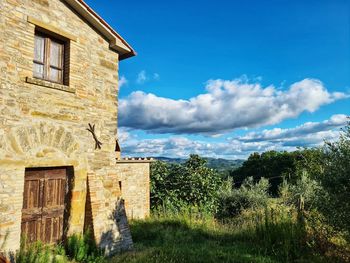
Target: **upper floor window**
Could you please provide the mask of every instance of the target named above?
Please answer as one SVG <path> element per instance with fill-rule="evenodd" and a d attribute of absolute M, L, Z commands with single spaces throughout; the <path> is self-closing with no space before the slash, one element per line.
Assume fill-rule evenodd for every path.
<path fill-rule="evenodd" d="M 51 37 L 47 35 L 41 33 L 35 32 L 35 39 L 33 75 L 34 77 L 57 83 L 63 84 L 67 84 L 67 64 L 68 62 L 66 58 L 65 52 L 67 52 L 65 42 Z"/>

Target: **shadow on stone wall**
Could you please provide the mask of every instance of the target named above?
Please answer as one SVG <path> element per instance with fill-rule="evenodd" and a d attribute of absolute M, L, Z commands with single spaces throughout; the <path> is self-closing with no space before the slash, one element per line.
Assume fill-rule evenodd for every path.
<path fill-rule="evenodd" d="M 92 237 L 95 239 L 93 223 L 92 205 L 91 202 L 91 195 L 90 191 L 89 180 L 87 180 L 87 191 L 85 207 L 84 227 L 84 232 L 91 231 Z"/>
<path fill-rule="evenodd" d="M 102 233 L 100 242 L 99 246 L 105 250 L 105 255 L 110 255 L 118 253 L 122 251 L 133 250 L 133 243 L 131 233 L 129 226 L 128 221 L 125 210 L 125 204 L 123 199 L 119 199 L 116 203 L 116 206 L 109 219 L 112 220 L 115 225 L 111 229 L 106 232 Z"/>

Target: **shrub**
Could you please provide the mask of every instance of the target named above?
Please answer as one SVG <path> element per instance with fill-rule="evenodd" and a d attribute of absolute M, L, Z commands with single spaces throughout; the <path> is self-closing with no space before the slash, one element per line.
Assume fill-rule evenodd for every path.
<path fill-rule="evenodd" d="M 301 175 L 293 185 L 286 180 L 285 179 L 280 187 L 280 196 L 283 202 L 287 205 L 293 205 L 297 208 L 304 210 L 310 210 L 318 205 L 320 199 L 319 196 L 323 194 L 323 190 L 319 182 L 313 179 L 311 179 L 307 172 L 304 170 Z"/>
<path fill-rule="evenodd" d="M 217 211 L 216 216 L 221 219 L 230 218 L 239 214 L 244 210 L 250 208 L 258 208 L 265 207 L 268 201 L 269 196 L 268 191 L 269 185 L 268 180 L 262 178 L 258 183 L 254 183 L 252 177 L 248 177 L 243 183 L 240 188 L 232 188 L 232 182 L 228 181 L 224 187 L 225 191 L 222 191 L 219 199 L 219 203 Z"/>
<path fill-rule="evenodd" d="M 350 262 L 350 245 L 347 243 L 345 233 L 337 231 L 335 228 L 327 224 L 327 221 L 323 215 L 314 209 L 313 211 L 308 211 L 305 213 L 307 234 L 307 241 L 309 246 L 313 248 L 314 252 L 324 255 L 332 261 L 330 262 Z"/>

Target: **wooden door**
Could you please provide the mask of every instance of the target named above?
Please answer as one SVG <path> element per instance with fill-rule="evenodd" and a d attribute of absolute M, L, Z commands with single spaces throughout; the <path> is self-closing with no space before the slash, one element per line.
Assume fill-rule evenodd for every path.
<path fill-rule="evenodd" d="M 25 173 L 24 196 L 23 200 L 22 219 L 21 229 L 22 235 L 26 236 L 28 242 L 34 242 L 40 240 L 46 243 L 56 243 L 62 240 L 63 233 L 63 229 L 65 202 L 65 198 L 67 190 L 67 172 L 65 168 L 46 169 L 27 170 Z"/>

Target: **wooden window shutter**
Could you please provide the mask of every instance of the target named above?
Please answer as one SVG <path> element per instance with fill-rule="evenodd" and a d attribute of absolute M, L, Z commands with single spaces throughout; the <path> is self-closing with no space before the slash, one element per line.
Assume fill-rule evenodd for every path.
<path fill-rule="evenodd" d="M 64 46 L 64 57 L 63 74 L 63 82 L 65 85 L 69 85 L 69 81 L 70 63 L 70 42 L 66 42 Z"/>

